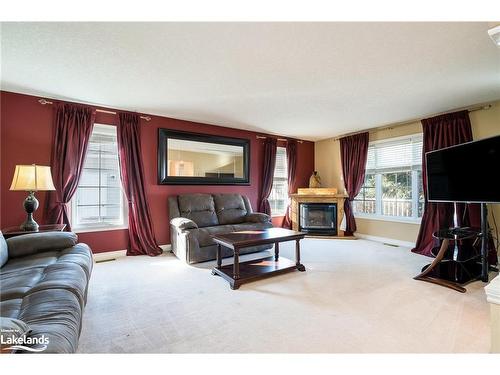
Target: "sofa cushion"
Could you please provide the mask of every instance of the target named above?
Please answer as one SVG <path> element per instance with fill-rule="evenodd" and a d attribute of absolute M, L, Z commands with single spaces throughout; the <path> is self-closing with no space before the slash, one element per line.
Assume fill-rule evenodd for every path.
<path fill-rule="evenodd" d="M 271 217 L 268 215 L 264 213 L 249 213 L 244 219 L 245 222 L 258 223 L 264 223 L 271 222 Z"/>
<path fill-rule="evenodd" d="M 0 300 L 3 301 L 10 299 L 22 298 L 32 288 L 38 283 L 43 276 L 44 271 L 44 267 L 34 267 L 32 268 L 26 268 L 18 271 L 6 272 L 0 273 L 0 281 L 1 285 L 0 294 Z"/>
<path fill-rule="evenodd" d="M 49 266 L 44 269 L 43 278 L 31 288 L 27 294 L 31 294 L 43 290 L 65 289 L 73 293 L 77 298 L 83 311 L 85 304 L 88 279 L 86 274 L 82 267 L 73 263 L 58 262 Z"/>
<path fill-rule="evenodd" d="M 202 247 L 208 246 L 217 244 L 213 241 L 212 236 L 218 234 L 223 234 L 233 232 L 234 230 L 232 225 L 219 225 L 217 226 L 201 228 L 190 231 L 190 235 L 194 236 L 197 238 L 199 246 Z"/>
<path fill-rule="evenodd" d="M 66 248 L 76 245 L 78 238 L 76 234 L 72 232 L 44 232 L 38 233 L 27 234 L 10 238 L 7 241 L 8 246 L 9 258 L 20 257 L 34 254 L 46 251 L 60 250 Z"/>
<path fill-rule="evenodd" d="M 206 227 L 216 225 L 220 224 L 219 223 L 215 210 L 214 199 L 210 194 L 186 194 L 184 195 L 179 195 L 178 198 L 180 215 L 193 221 L 200 227 Z"/>
<path fill-rule="evenodd" d="M 23 257 L 11 258 L 5 265 L 2 269 L 2 275 L 10 272 L 18 272 L 27 269 L 40 267 L 41 268 L 45 267 L 56 262 L 58 258 L 59 251 L 48 251 Z"/>
<path fill-rule="evenodd" d="M 1 231 L 0 232 L 0 267 L 3 267 L 6 262 L 7 262 L 8 258 L 8 253 L 7 244 L 3 235 Z"/>
<path fill-rule="evenodd" d="M 270 228 L 272 228 L 272 223 L 268 222 L 264 222 L 266 223 L 246 223 L 234 224 L 232 229 L 236 232 L 237 231 L 251 231 L 262 230 Z"/>
<path fill-rule="evenodd" d="M 215 194 L 214 197 L 215 207 L 217 214 L 218 219 L 220 224 L 232 224 L 239 223 L 243 222 L 247 212 L 242 196 L 239 194 Z"/>
<path fill-rule="evenodd" d="M 2 316 L 5 317 L 16 318 L 19 316 L 21 304 L 22 304 L 22 298 L 15 298 L 13 299 L 9 299 L 0 301 L 0 311 Z"/>
<path fill-rule="evenodd" d="M 77 297 L 71 291 L 63 289 L 45 289 L 29 294 L 23 300 L 20 311 L 19 318 L 30 326 L 31 332 L 29 336 L 40 338 L 44 336 L 48 338 L 47 348 L 42 353 L 74 353 L 77 349 L 82 317 L 82 310 Z"/>

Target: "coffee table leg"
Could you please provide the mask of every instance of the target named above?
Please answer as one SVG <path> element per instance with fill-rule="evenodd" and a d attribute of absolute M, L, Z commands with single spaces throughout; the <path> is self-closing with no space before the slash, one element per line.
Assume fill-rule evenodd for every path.
<path fill-rule="evenodd" d="M 239 249 L 234 248 L 234 254 L 233 273 L 233 279 L 235 279 L 235 280 L 240 278 L 239 271 Z"/>
<path fill-rule="evenodd" d="M 275 261 L 278 261 L 279 257 L 279 244 L 277 241 L 274 246 L 275 246 Z"/>
<path fill-rule="evenodd" d="M 300 240 L 296 240 L 296 264 L 297 270 L 302 271 L 302 272 L 305 271 L 305 266 L 300 263 Z"/>
<path fill-rule="evenodd" d="M 221 252 L 221 244 L 217 244 L 216 258 L 217 262 L 217 268 L 220 269 L 222 265 Z"/>

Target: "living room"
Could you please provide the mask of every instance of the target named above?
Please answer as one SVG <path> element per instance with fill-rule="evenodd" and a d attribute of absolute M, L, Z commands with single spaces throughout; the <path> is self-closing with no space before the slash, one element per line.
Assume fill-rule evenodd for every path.
<path fill-rule="evenodd" d="M 80 22 L 34 22 L 11 18 L 1 22 L 0 160 L 0 305 L 2 354 L 86 354 L 156 354 L 160 360 L 186 361 L 175 354 L 189 354 L 195 363 L 200 354 L 245 354 L 238 364 L 264 359 L 257 355 L 276 354 L 454 353 L 452 363 L 464 353 L 485 354 L 494 361 L 500 351 L 500 279 L 498 272 L 500 197 L 496 184 L 500 151 L 500 21 L 486 21 L 489 14 L 450 22 L 389 22 L 382 16 L 378 22 L 340 22 L 293 18 L 288 21 L 218 22 L 128 22 L 133 18 Z M 13 366 L 23 356 L 5 355 Z M 471 362 L 489 363 L 481 357 L 471 356 Z"/>

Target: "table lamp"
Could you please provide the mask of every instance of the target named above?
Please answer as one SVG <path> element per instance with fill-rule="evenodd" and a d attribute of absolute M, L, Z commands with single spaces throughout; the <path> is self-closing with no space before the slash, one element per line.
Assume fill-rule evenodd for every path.
<path fill-rule="evenodd" d="M 12 191 L 29 191 L 28 197 L 24 201 L 24 208 L 27 214 L 26 220 L 21 224 L 20 229 L 24 231 L 38 231 L 38 225 L 33 218 L 33 214 L 39 206 L 39 203 L 34 194 L 35 191 L 46 191 L 55 190 L 55 188 L 52 180 L 51 171 L 49 166 L 41 166 L 33 164 L 31 165 L 16 165 L 15 171 L 10 189 Z"/>

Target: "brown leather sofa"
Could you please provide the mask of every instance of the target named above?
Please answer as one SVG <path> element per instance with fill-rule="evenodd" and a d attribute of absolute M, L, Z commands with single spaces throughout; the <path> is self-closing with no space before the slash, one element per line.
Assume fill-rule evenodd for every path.
<path fill-rule="evenodd" d="M 168 200 L 172 251 L 180 259 L 190 264 L 212 260 L 216 258 L 216 245 L 212 238 L 212 235 L 245 230 L 259 230 L 273 227 L 270 216 L 262 213 L 254 213 L 248 197 L 238 194 L 186 194 L 177 196 L 171 196 Z M 244 248 L 239 254 L 246 254 L 270 249 L 272 245 Z M 222 248 L 222 257 L 228 257 L 233 255 L 230 249 Z"/>
<path fill-rule="evenodd" d="M 27 337 L 36 338 L 47 337 L 47 348 L 41 353 L 72 353 L 76 351 L 82 324 L 82 316 L 87 296 L 88 286 L 93 264 L 92 253 L 88 246 L 77 242 L 76 234 L 68 232 L 35 233 L 10 238 L 5 240 L 0 231 L 0 314 L 3 324 L 13 323 L 27 326 Z"/>

